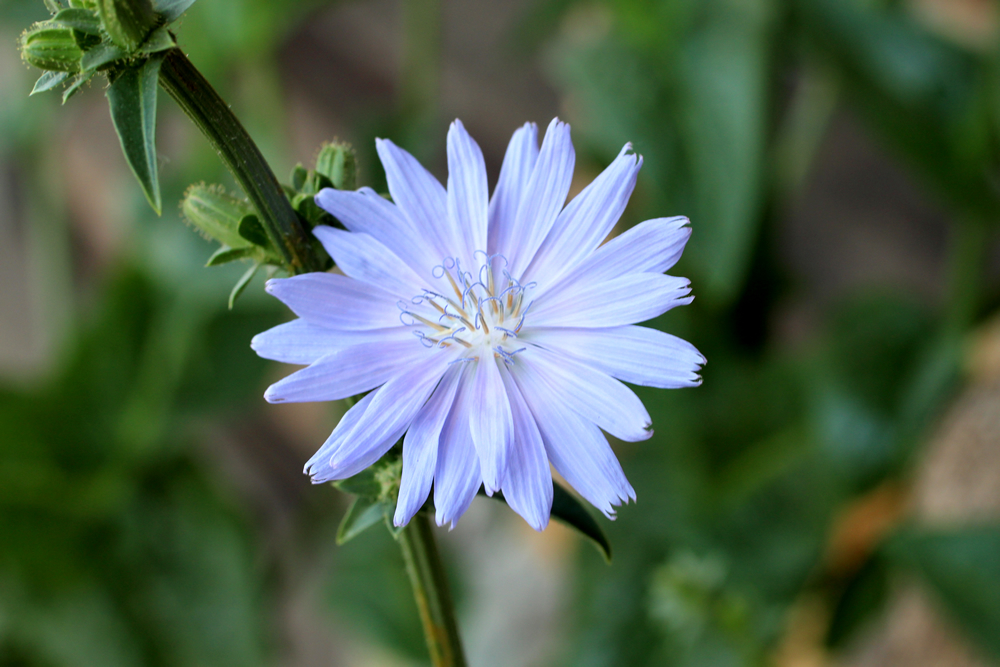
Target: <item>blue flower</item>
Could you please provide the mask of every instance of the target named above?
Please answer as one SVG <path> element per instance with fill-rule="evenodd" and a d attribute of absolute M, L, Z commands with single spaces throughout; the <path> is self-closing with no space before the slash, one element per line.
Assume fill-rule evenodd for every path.
<path fill-rule="evenodd" d="M 649 415 L 636 395 L 622 382 L 670 389 L 698 385 L 704 359 L 690 343 L 657 330 L 634 325 L 692 301 L 687 279 L 664 275 L 677 261 L 691 232 L 684 217 L 650 219 L 603 244 L 625 208 L 643 160 L 626 145 L 613 163 L 565 207 L 575 160 L 568 124 L 552 120 L 539 150 L 536 125 L 528 123 L 513 133 L 492 198 L 481 149 L 456 120 L 447 136 L 448 180 L 446 189 L 408 153 L 388 140 L 376 140 L 393 202 L 366 188 L 356 191 L 322 190 L 315 200 L 347 229 L 319 226 L 314 231 L 343 274 L 315 273 L 268 281 L 267 289 L 300 318 L 255 336 L 251 346 L 263 358 L 309 366 L 272 385 L 264 395 L 269 402 L 328 401 L 370 392 L 351 408 L 305 468 L 315 483 L 352 477 L 374 463 L 402 437 L 402 476 L 394 522 L 405 525 L 433 491 L 437 525 L 453 524 L 468 507 L 482 484 L 490 495 L 500 489 L 509 505 L 538 531 L 547 526 L 554 492 L 550 465 L 589 502 L 613 519 L 616 506 L 636 497 L 603 432 L 625 441 L 645 440 L 652 434 Z"/>

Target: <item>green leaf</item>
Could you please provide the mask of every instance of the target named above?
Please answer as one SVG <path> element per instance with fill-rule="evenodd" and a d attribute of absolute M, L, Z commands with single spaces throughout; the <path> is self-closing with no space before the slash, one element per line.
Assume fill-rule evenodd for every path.
<path fill-rule="evenodd" d="M 378 498 L 382 492 L 382 483 L 377 479 L 375 467 L 372 466 L 352 477 L 334 482 L 333 485 L 340 490 L 349 493 L 364 497 Z"/>
<path fill-rule="evenodd" d="M 120 48 L 114 45 L 101 45 L 90 50 L 84 53 L 80 61 L 80 66 L 83 71 L 96 71 L 105 69 L 117 61 L 125 58 L 127 54 Z"/>
<path fill-rule="evenodd" d="M 37 93 L 48 91 L 65 81 L 71 74 L 67 72 L 63 72 L 47 71 L 37 80 L 34 87 L 29 95 L 33 95 Z"/>
<path fill-rule="evenodd" d="M 184 218 L 206 238 L 218 241 L 223 245 L 232 248 L 247 246 L 247 242 L 238 232 L 240 221 L 253 210 L 249 203 L 231 195 L 220 185 L 207 185 L 202 183 L 190 186 L 185 194 L 181 207 Z"/>
<path fill-rule="evenodd" d="M 59 12 L 63 8 L 58 0 L 44 0 L 44 3 L 49 12 L 54 15 Z"/>
<path fill-rule="evenodd" d="M 740 10 L 717 18 L 687 41 L 680 61 L 681 99 L 680 120 L 683 130 L 680 135 L 690 157 L 695 201 L 692 218 L 697 220 L 697 242 L 687 247 L 687 258 L 705 279 L 700 285 L 701 294 L 715 302 L 727 302 L 737 294 L 747 270 L 760 216 L 761 192 L 769 92 L 768 64 L 770 23 L 760 2 L 740 3 Z"/>
<path fill-rule="evenodd" d="M 158 179 L 155 137 L 156 110 L 158 75 L 163 56 L 153 56 L 137 67 L 132 67 L 122 71 L 111 84 L 107 92 L 113 123 L 120 140 L 124 155 L 154 211 L 159 215 L 161 211 L 161 197 Z"/>
<path fill-rule="evenodd" d="M 610 543 L 600 526 L 586 507 L 568 490 L 558 483 L 554 481 L 553 498 L 551 517 L 574 529 L 590 540 L 602 554 L 609 564 L 612 559 L 612 551 Z M 491 497 L 502 502 L 507 502 L 501 492 L 496 492 Z M 481 487 L 478 494 L 485 496 L 485 492 Z"/>
<path fill-rule="evenodd" d="M 101 26 L 100 19 L 93 12 L 80 8 L 67 8 L 60 11 L 53 17 L 52 21 L 60 24 L 68 28 L 74 29 L 89 35 L 95 35 L 99 36 L 101 33 Z"/>
<path fill-rule="evenodd" d="M 84 72 L 76 75 L 71 84 L 64 90 L 62 98 L 62 104 L 64 104 L 74 95 L 93 77 L 94 72 Z"/>
<path fill-rule="evenodd" d="M 195 0 L 153 0 L 153 8 L 155 12 L 161 16 L 166 23 L 170 23 L 177 20 L 190 6 L 194 4 Z"/>
<path fill-rule="evenodd" d="M 154 11 L 151 0 L 97 0 L 98 8 L 103 25 L 106 31 L 116 45 L 130 52 L 135 51 L 158 24 L 159 18 Z"/>
<path fill-rule="evenodd" d="M 359 496 L 352 504 L 345 515 L 339 526 L 336 538 L 337 545 L 341 545 L 349 541 L 372 526 L 384 519 L 384 503 L 378 499 L 367 496 Z"/>
<path fill-rule="evenodd" d="M 302 191 L 306 184 L 308 176 L 308 172 L 300 162 L 293 169 L 290 176 L 290 180 L 293 188 L 297 191 Z"/>
<path fill-rule="evenodd" d="M 252 280 L 259 268 L 259 264 L 255 264 L 245 272 L 236 284 L 230 294 L 228 302 L 228 308 L 232 310 L 236 300 L 242 293 Z"/>
<path fill-rule="evenodd" d="M 167 50 L 176 46 L 176 42 L 170 32 L 164 26 L 152 32 L 139 48 L 139 52 L 149 54 L 156 53 Z"/>
<path fill-rule="evenodd" d="M 223 246 L 218 249 L 209 259 L 205 265 L 206 267 L 217 266 L 243 259 L 252 258 L 257 252 L 255 248 L 248 246 L 233 248 Z"/>
<path fill-rule="evenodd" d="M 239 222 L 238 231 L 239 235 L 244 239 L 255 245 L 266 248 L 270 248 L 270 242 L 262 224 L 257 216 L 251 213 L 244 216 Z"/>
<path fill-rule="evenodd" d="M 1000 555 L 1000 524 L 988 524 L 936 530 L 906 530 L 890 539 L 885 548 L 887 555 L 897 563 L 907 566 L 918 573 L 952 617 L 960 624 L 961 629 L 985 651 L 1000 660 Z"/>

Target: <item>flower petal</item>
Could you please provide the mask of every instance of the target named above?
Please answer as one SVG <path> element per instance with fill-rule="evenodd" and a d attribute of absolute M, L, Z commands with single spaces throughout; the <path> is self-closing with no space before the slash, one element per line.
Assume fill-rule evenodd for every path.
<path fill-rule="evenodd" d="M 553 498 L 553 484 L 548 460 L 540 432 L 520 390 L 505 366 L 501 366 L 500 371 L 509 399 L 513 422 L 513 440 L 509 457 L 507 474 L 503 486 L 504 497 L 509 506 L 520 515 L 537 531 L 543 531 L 549 522 Z"/>
<path fill-rule="evenodd" d="M 327 188 L 320 191 L 315 198 L 316 204 L 333 215 L 351 232 L 370 234 L 425 279 L 430 278 L 432 267 L 443 261 L 443 255 L 413 225 L 397 206 L 366 186 L 357 191 L 343 191 Z"/>
<path fill-rule="evenodd" d="M 314 272 L 281 279 L 268 280 L 264 289 L 283 302 L 297 315 L 311 324 L 339 330 L 362 330 L 401 327 L 400 311 L 397 306 L 398 298 L 379 288 L 342 275 Z"/>
<path fill-rule="evenodd" d="M 499 176 L 488 210 L 489 227 L 487 252 L 491 255 L 498 252 L 499 231 L 501 227 L 510 227 L 522 198 L 539 153 L 537 134 L 537 126 L 533 123 L 527 123 L 514 132 L 504 157 Z"/>
<path fill-rule="evenodd" d="M 365 469 L 383 456 L 404 433 L 443 375 L 454 355 L 441 351 L 401 371 L 378 389 L 367 396 L 346 414 L 322 448 L 323 457 L 313 461 L 309 469 L 313 482 L 318 483 L 350 477 Z M 359 416 L 350 420 L 346 418 L 363 403 L 367 406 Z"/>
<path fill-rule="evenodd" d="M 560 351 L 583 363 L 623 381 L 638 385 L 666 388 L 692 387 L 702 384 L 698 372 L 706 360 L 693 345 L 680 338 L 652 328 L 636 326 L 623 326 L 608 328 L 533 328 L 524 332 L 520 338 L 545 348 Z"/>
<path fill-rule="evenodd" d="M 440 526 L 450 523 L 452 528 L 471 503 L 482 483 L 479 460 L 476 450 L 471 441 L 469 421 L 470 405 L 469 397 L 475 371 L 469 363 L 463 363 L 459 387 L 454 404 L 440 436 L 434 483 L 434 502 L 436 510 L 436 523 Z"/>
<path fill-rule="evenodd" d="M 437 461 L 440 435 L 455 399 L 461 368 L 453 366 L 446 373 L 430 398 L 412 422 L 404 437 L 402 474 L 394 520 L 396 526 L 404 526 L 421 507 L 427 499 L 434 477 Z"/>
<path fill-rule="evenodd" d="M 388 187 L 393 200 L 413 226 L 436 251 L 437 260 L 435 264 L 441 263 L 445 258 L 454 256 L 460 239 L 454 236 L 451 226 L 447 224 L 446 191 L 439 181 L 410 154 L 387 139 L 376 139 L 376 148 L 385 171 Z"/>
<path fill-rule="evenodd" d="M 517 278 L 522 274 L 551 228 L 566 200 L 572 178 L 575 156 L 568 125 L 554 118 L 547 130 L 537 159 L 521 200 L 509 226 L 501 225 L 497 231 L 497 251 L 509 259 L 510 273 Z"/>
<path fill-rule="evenodd" d="M 251 347 L 261 358 L 292 364 L 311 364 L 324 356 L 364 342 L 384 343 L 414 336 L 412 329 L 400 326 L 391 328 L 362 331 L 341 331 L 318 326 L 311 324 L 304 319 L 299 318 L 272 328 L 255 336 L 251 341 Z"/>
<path fill-rule="evenodd" d="M 481 149 L 465 129 L 460 120 L 454 120 L 447 135 L 448 178 L 447 199 L 448 219 L 454 227 L 452 236 L 461 240 L 464 253 L 461 257 L 464 266 L 470 269 L 475 266 L 475 252 L 480 251 L 485 252 L 487 248 L 487 214 L 489 202 L 486 168 Z M 453 251 L 459 254 L 459 247 Z"/>
<path fill-rule="evenodd" d="M 487 493 L 491 495 L 502 487 L 506 471 L 513 427 L 509 401 L 498 367 L 497 361 L 490 350 L 483 353 L 478 362 L 474 362 L 475 372 L 470 389 L 471 393 L 468 407 L 471 438 L 479 456 L 483 482 Z"/>
<path fill-rule="evenodd" d="M 588 257 L 553 283 L 545 286 L 543 294 L 546 299 L 553 299 L 562 292 L 587 290 L 594 285 L 628 275 L 643 273 L 660 274 L 674 266 L 680 257 L 691 233 L 687 217 L 679 217 L 648 220 L 639 224 L 601 246 Z"/>
<path fill-rule="evenodd" d="M 550 284 L 562 273 L 573 268 L 592 253 L 606 238 L 623 213 L 633 190 L 642 164 L 642 158 L 633 154 L 631 144 L 626 144 L 616 159 L 591 183 L 571 201 L 559 215 L 525 273 L 525 279 L 538 281 L 541 285 Z"/>
<path fill-rule="evenodd" d="M 690 295 L 690 282 L 685 278 L 653 273 L 640 273 L 622 276 L 596 285 L 580 285 L 567 289 L 544 293 L 535 302 L 526 322 L 532 327 L 610 327 L 642 322 L 656 317 L 677 306 L 689 304 L 693 299 Z"/>
<path fill-rule="evenodd" d="M 364 233 L 351 232 L 321 225 L 314 228 L 313 232 L 344 274 L 350 277 L 378 287 L 401 298 L 412 298 L 428 285 L 410 267 L 383 244 L 372 236 Z"/>
<path fill-rule="evenodd" d="M 271 385 L 263 396 L 269 403 L 292 402 L 309 402 L 338 400 L 364 392 L 385 383 L 404 368 L 421 360 L 429 352 L 418 339 L 401 327 L 394 339 L 379 341 L 364 341 L 326 355 L 308 367 L 292 374 Z"/>
<path fill-rule="evenodd" d="M 614 506 L 635 498 L 635 493 L 605 437 L 598 428 L 561 402 L 531 371 L 526 364 L 516 363 L 510 371 L 534 417 L 542 437 L 548 459 L 556 470 L 582 496 L 611 519 L 615 518 Z"/>
<path fill-rule="evenodd" d="M 650 417 L 639 398 L 625 385 L 606 374 L 579 362 L 563 354 L 535 347 L 530 347 L 519 354 L 515 365 L 528 367 L 528 375 L 534 375 L 536 383 L 547 386 L 553 396 L 557 396 L 569 407 L 610 434 L 621 440 L 632 442 L 648 439 L 652 434 Z"/>

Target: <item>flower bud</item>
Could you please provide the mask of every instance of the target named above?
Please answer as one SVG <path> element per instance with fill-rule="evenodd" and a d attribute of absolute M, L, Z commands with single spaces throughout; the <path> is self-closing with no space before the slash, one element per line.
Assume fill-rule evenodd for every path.
<path fill-rule="evenodd" d="M 317 157 L 315 171 L 330 179 L 336 189 L 343 190 L 354 190 L 356 186 L 356 155 L 354 149 L 349 143 L 341 142 L 324 143 Z"/>
<path fill-rule="evenodd" d="M 136 50 L 154 28 L 158 27 L 158 17 L 152 5 L 151 0 L 98 0 L 98 10 L 105 29 L 112 40 L 116 45 L 130 52 Z"/>
<path fill-rule="evenodd" d="M 22 57 L 27 63 L 44 70 L 75 72 L 80 69 L 80 60 L 83 54 L 70 29 L 53 27 L 46 23 L 40 23 L 25 31 L 21 37 L 21 51 Z"/>
<path fill-rule="evenodd" d="M 251 245 L 249 241 L 239 234 L 239 226 L 242 219 L 253 211 L 251 205 L 228 194 L 222 186 L 199 184 L 191 186 L 186 192 L 181 206 L 183 215 L 202 235 L 209 239 L 214 239 L 231 248 L 236 248 Z"/>

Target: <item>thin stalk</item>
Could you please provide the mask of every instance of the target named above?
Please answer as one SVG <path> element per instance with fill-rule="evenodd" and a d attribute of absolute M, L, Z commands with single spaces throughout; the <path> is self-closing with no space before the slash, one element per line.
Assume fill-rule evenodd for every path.
<path fill-rule="evenodd" d="M 456 622 L 453 603 L 450 594 L 447 581 L 428 516 L 423 512 L 418 512 L 400 533 L 398 538 L 422 623 L 433 667 L 465 667 L 466 663 Z"/>
<path fill-rule="evenodd" d="M 212 145 L 245 192 L 256 210 L 272 244 L 281 255 L 290 271 L 296 273 L 322 270 L 311 248 L 311 242 L 273 172 L 254 142 L 230 108 L 179 48 L 173 48 L 168 51 L 160 70 L 160 84 L 202 132 Z"/>

